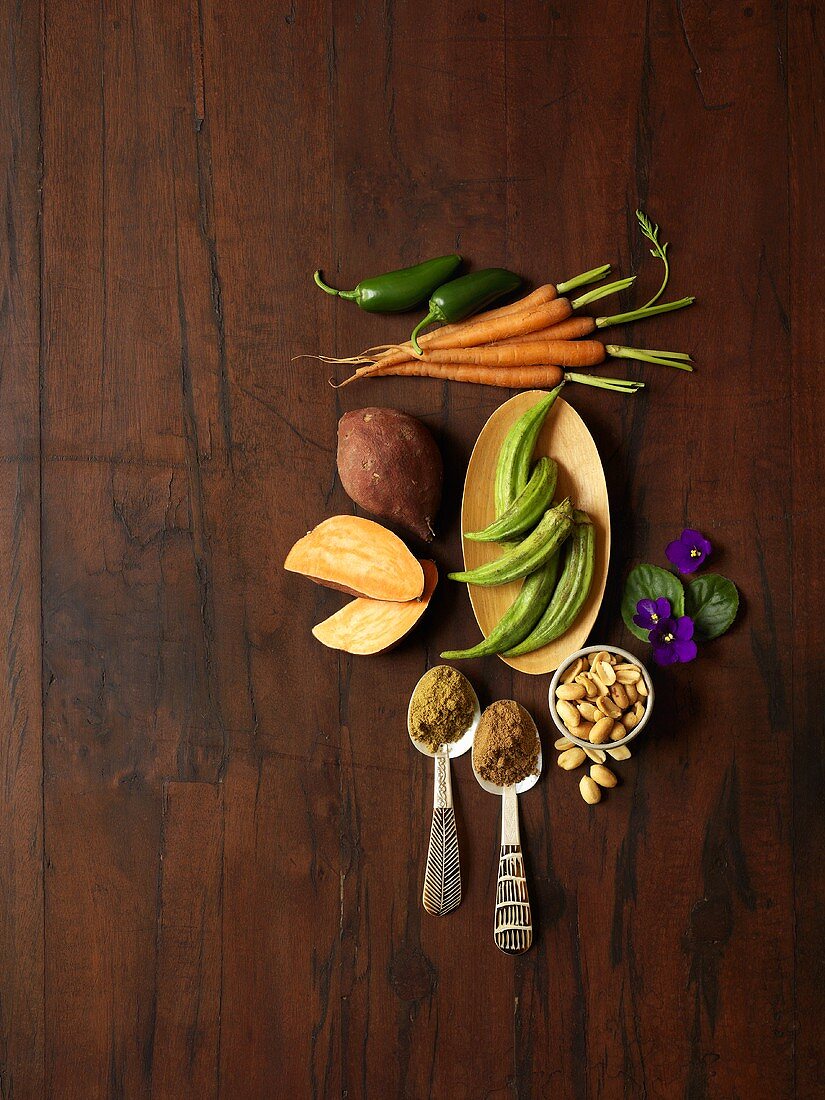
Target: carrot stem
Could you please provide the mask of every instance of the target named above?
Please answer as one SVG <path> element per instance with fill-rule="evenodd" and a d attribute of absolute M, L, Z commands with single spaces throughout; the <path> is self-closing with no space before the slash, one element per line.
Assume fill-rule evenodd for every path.
<path fill-rule="evenodd" d="M 559 283 L 556 286 L 557 291 L 560 296 L 566 296 L 571 291 L 580 287 L 599 281 L 610 273 L 611 269 L 611 264 L 606 264 L 585 272 L 570 279 Z"/>
<path fill-rule="evenodd" d="M 566 372 L 565 380 L 625 394 L 632 394 L 644 387 L 644 382 L 600 377 L 571 372 Z"/>
<path fill-rule="evenodd" d="M 599 300 L 611 294 L 620 292 L 631 286 L 635 282 L 636 276 L 631 276 L 592 290 L 577 298 L 570 303 L 574 310 L 583 306 Z"/>
<path fill-rule="evenodd" d="M 643 307 L 626 313 L 596 318 L 596 328 L 603 328 L 621 324 L 630 323 L 671 311 L 682 309 L 692 304 L 695 300 L 695 296 L 689 296 L 676 301 L 650 306 Z"/>
<path fill-rule="evenodd" d="M 656 294 L 646 303 L 646 308 L 656 303 L 668 285 L 670 271 L 667 256 L 668 241 L 661 245 L 658 238 L 659 230 L 658 224 L 653 224 L 644 212 L 636 209 L 636 217 L 642 233 L 654 246 L 649 252 L 652 256 L 661 260 L 664 266 L 664 274 L 662 282 Z"/>
<path fill-rule="evenodd" d="M 605 350 L 611 357 L 623 358 L 675 367 L 679 369 L 691 372 L 694 370 L 690 356 L 684 353 L 631 348 L 614 345 L 605 345 Z"/>

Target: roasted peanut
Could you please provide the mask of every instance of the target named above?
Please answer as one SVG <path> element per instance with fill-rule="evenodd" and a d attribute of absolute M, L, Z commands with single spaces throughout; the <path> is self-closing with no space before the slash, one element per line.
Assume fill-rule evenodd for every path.
<path fill-rule="evenodd" d="M 601 712 L 598 708 L 588 701 L 583 701 L 577 704 L 577 708 L 584 719 L 590 722 L 598 721 L 602 716 Z"/>
<path fill-rule="evenodd" d="M 608 661 L 602 661 L 598 667 L 598 673 L 601 680 L 609 687 L 616 683 L 616 674 L 612 664 Z"/>
<path fill-rule="evenodd" d="M 591 676 L 597 688 L 597 697 L 602 697 L 607 695 L 609 690 L 606 684 L 598 673 L 592 671 Z"/>
<path fill-rule="evenodd" d="M 612 741 L 618 741 L 624 739 L 630 731 L 624 722 L 625 715 L 622 720 L 616 722 L 611 732 L 610 739 Z"/>
<path fill-rule="evenodd" d="M 575 736 L 582 740 L 587 740 L 589 739 L 593 724 L 584 720 L 575 730 Z"/>
<path fill-rule="evenodd" d="M 583 776 L 579 785 L 581 795 L 585 802 L 592 806 L 601 800 L 601 792 L 599 787 L 595 781 L 588 776 Z"/>
<path fill-rule="evenodd" d="M 623 686 L 628 699 L 628 704 L 631 705 L 638 701 L 639 695 L 636 684 L 630 683 Z"/>
<path fill-rule="evenodd" d="M 640 697 L 647 697 L 649 693 L 647 685 L 643 677 L 641 677 L 636 684 L 636 689 Z"/>
<path fill-rule="evenodd" d="M 590 776 L 600 787 L 611 788 L 616 786 L 618 781 L 614 773 L 608 768 L 599 764 L 590 767 Z"/>
<path fill-rule="evenodd" d="M 622 761 L 629 759 L 631 755 L 630 749 L 626 746 L 622 745 L 614 749 L 608 749 L 607 753 L 613 760 Z"/>
<path fill-rule="evenodd" d="M 582 685 L 585 689 L 587 697 L 593 699 L 598 696 L 598 689 L 592 678 L 589 674 L 582 674 L 576 678 L 576 682 Z"/>
<path fill-rule="evenodd" d="M 590 741 L 594 744 L 602 744 L 609 740 L 614 726 L 614 721 L 612 717 L 605 716 L 593 725 L 590 731 Z"/>
<path fill-rule="evenodd" d="M 573 770 L 583 764 L 586 758 L 584 750 L 577 746 L 573 747 L 561 753 L 557 760 L 558 766 L 565 770 Z"/>
<path fill-rule="evenodd" d="M 632 666 L 618 666 L 615 671 L 616 679 L 621 683 L 627 684 L 630 683 L 636 683 L 642 679 L 641 671 L 638 667 Z"/>
<path fill-rule="evenodd" d="M 595 763 L 602 764 L 606 761 L 606 753 L 600 749 L 584 749 L 586 756 Z"/>
<path fill-rule="evenodd" d="M 565 700 L 559 700 L 556 705 L 556 712 L 569 730 L 579 725 L 581 717 L 575 707 L 570 703 Z"/>
<path fill-rule="evenodd" d="M 599 697 L 596 703 L 597 707 L 604 714 L 615 720 L 619 719 L 622 715 L 622 711 L 608 695 Z"/>
<path fill-rule="evenodd" d="M 556 695 L 558 699 L 570 701 L 577 700 L 585 697 L 585 689 L 582 685 L 574 683 L 562 684 L 556 688 Z"/>
<path fill-rule="evenodd" d="M 625 687 L 621 683 L 615 682 L 610 689 L 610 695 L 614 702 L 623 710 L 627 709 L 630 704 L 628 696 Z"/>
<path fill-rule="evenodd" d="M 575 746 L 572 741 L 565 737 L 561 737 L 554 742 L 554 748 L 558 750 L 565 750 Z"/>
<path fill-rule="evenodd" d="M 577 658 L 574 662 L 569 665 L 561 679 L 562 684 L 567 684 L 575 680 L 585 666 L 585 662 L 581 658 Z"/>

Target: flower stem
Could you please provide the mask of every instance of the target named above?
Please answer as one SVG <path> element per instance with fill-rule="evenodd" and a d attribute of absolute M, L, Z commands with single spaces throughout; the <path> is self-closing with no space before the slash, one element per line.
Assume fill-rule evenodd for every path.
<path fill-rule="evenodd" d="M 592 269 L 563 282 L 558 283 L 556 287 L 559 296 L 563 296 L 575 289 L 599 281 L 610 273 L 611 268 L 611 264 L 606 264 L 599 267 Z"/>
<path fill-rule="evenodd" d="M 691 357 L 684 353 L 631 348 L 614 345 L 605 345 L 605 351 L 612 357 L 622 358 L 675 367 L 692 373 L 693 369 Z"/>
<path fill-rule="evenodd" d="M 630 323 L 668 312 L 684 308 L 695 302 L 695 296 L 689 296 L 676 301 L 650 306 L 643 307 L 626 313 L 596 318 L 596 328 L 604 328 L 621 324 Z"/>
<path fill-rule="evenodd" d="M 630 276 L 594 289 L 575 299 L 571 303 L 571 307 L 575 310 L 596 301 L 611 294 L 620 292 L 631 286 L 635 281 L 636 276 Z"/>
<path fill-rule="evenodd" d="M 644 387 L 644 383 L 639 381 L 617 379 L 588 375 L 573 372 L 569 372 L 564 375 L 567 381 L 574 382 L 619 393 L 631 394 Z"/>

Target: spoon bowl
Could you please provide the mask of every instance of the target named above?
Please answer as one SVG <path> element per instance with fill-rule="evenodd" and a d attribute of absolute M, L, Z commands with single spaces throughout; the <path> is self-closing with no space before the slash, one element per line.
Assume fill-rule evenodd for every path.
<path fill-rule="evenodd" d="M 412 743 L 419 752 L 434 760 L 434 797 L 432 821 L 422 897 L 424 910 L 434 915 L 446 915 L 461 903 L 462 891 L 459 850 L 451 785 L 450 759 L 463 755 L 471 748 L 479 722 L 481 713 L 478 698 L 468 679 L 456 669 L 451 670 L 462 679 L 474 702 L 474 709 L 471 721 L 464 733 L 456 741 L 444 744 L 437 750 L 433 750 L 417 740 L 413 734 L 411 716 L 412 700 L 423 678 L 419 680 L 411 696 L 407 719 L 408 734 Z"/>
<path fill-rule="evenodd" d="M 501 824 L 501 839 L 494 922 L 494 942 L 502 952 L 513 955 L 522 953 L 531 947 L 533 937 L 532 918 L 521 846 L 518 812 L 518 795 L 532 788 L 540 777 L 543 763 L 540 736 L 531 715 L 521 708 L 530 720 L 538 745 L 537 772 L 510 786 L 501 786 L 487 780 L 478 773 L 473 752 L 472 765 L 477 782 L 486 792 L 500 796 L 502 809 Z"/>
<path fill-rule="evenodd" d="M 534 787 L 540 778 L 543 766 L 543 756 L 540 743 L 537 764 L 537 773 L 526 777 L 514 785 L 516 795 L 522 794 Z M 479 785 L 488 793 L 501 796 L 507 788 L 495 784 L 481 776 L 477 769 L 473 754 L 472 763 L 473 773 Z M 536 738 L 540 738 L 536 727 Z"/>
<path fill-rule="evenodd" d="M 433 670 L 429 670 L 419 680 L 416 684 L 411 695 L 408 707 L 407 724 L 408 734 L 412 743 L 419 752 L 428 757 L 435 758 L 445 754 L 454 759 L 463 755 L 471 748 L 480 719 L 481 711 L 478 698 L 469 680 L 458 670 L 454 670 L 463 680 L 474 701 L 474 713 L 470 724 L 462 736 L 454 742 L 444 744 L 440 750 L 434 751 L 416 739 L 412 731 L 411 714 L 412 700 L 422 680 Z"/>

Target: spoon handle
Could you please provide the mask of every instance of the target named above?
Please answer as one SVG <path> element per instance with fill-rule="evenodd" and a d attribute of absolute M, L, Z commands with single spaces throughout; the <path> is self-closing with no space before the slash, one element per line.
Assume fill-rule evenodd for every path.
<path fill-rule="evenodd" d="M 494 932 L 495 943 L 504 953 L 517 954 L 526 951 L 531 946 L 533 937 L 532 918 L 520 841 L 518 810 L 518 800 L 514 785 L 504 788 L 502 795 L 502 825 L 500 858 L 497 885 Z"/>
<path fill-rule="evenodd" d="M 422 898 L 425 911 L 435 915 L 444 915 L 458 907 L 462 898 L 462 890 L 458 841 L 452 797 L 449 756 L 445 750 L 434 757 L 434 806 Z"/>

